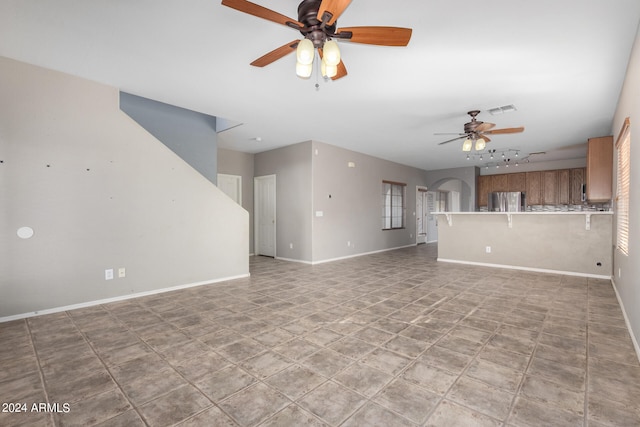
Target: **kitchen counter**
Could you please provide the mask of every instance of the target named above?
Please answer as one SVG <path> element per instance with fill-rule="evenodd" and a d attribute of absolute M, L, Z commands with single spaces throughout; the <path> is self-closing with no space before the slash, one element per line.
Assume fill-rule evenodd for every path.
<path fill-rule="evenodd" d="M 438 261 L 461 263 L 574 275 L 610 279 L 612 270 L 612 233 L 613 211 L 554 211 L 526 212 L 433 212 L 438 221 Z"/>
<path fill-rule="evenodd" d="M 513 215 L 581 215 L 585 216 L 585 226 L 588 231 L 590 224 L 590 219 L 592 215 L 613 215 L 613 212 L 609 211 L 532 211 L 521 211 L 519 212 L 430 212 L 434 215 L 444 215 L 449 225 L 451 225 L 453 221 L 453 217 L 457 215 L 501 215 L 507 218 L 508 225 L 511 229 L 513 222 Z"/>

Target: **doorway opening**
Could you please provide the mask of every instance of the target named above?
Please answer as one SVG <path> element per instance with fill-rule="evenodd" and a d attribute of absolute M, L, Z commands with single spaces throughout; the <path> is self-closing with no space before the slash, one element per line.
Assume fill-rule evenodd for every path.
<path fill-rule="evenodd" d="M 416 186 L 416 244 L 425 244 L 427 241 L 427 217 L 429 213 L 428 209 L 427 200 L 427 187 L 420 186 Z"/>
<path fill-rule="evenodd" d="M 276 254 L 276 175 L 268 175 L 254 178 L 254 249 L 255 255 L 261 255 L 275 258 Z"/>

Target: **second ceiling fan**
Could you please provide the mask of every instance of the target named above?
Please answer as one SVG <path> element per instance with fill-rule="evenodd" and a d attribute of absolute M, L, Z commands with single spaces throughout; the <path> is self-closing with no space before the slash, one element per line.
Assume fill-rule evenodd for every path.
<path fill-rule="evenodd" d="M 341 59 L 336 40 L 342 40 L 366 44 L 388 46 L 406 46 L 411 38 L 412 30 L 408 28 L 381 26 L 366 26 L 337 28 L 337 19 L 344 11 L 352 0 L 303 0 L 298 7 L 298 19 L 296 20 L 264 7 L 245 0 L 223 0 L 221 4 L 245 13 L 275 22 L 299 31 L 303 35 L 303 40 L 295 40 L 275 49 L 252 62 L 252 66 L 263 67 L 297 50 L 297 61 L 296 72 L 300 77 L 307 78 L 311 75 L 316 48 L 321 59 L 323 76 L 329 77 L 334 80 L 347 75 L 346 67 Z"/>
<path fill-rule="evenodd" d="M 487 142 L 492 141 L 487 135 L 519 133 L 524 131 L 524 127 L 507 128 L 499 129 L 493 129 L 496 124 L 479 121 L 475 117 L 481 112 L 478 110 L 473 110 L 466 113 L 471 116 L 471 121 L 464 124 L 464 133 L 437 133 L 434 135 L 459 135 L 456 137 L 442 142 L 437 145 L 442 145 L 459 140 L 464 139 L 462 150 L 465 151 L 471 151 L 474 146 L 476 151 L 480 151 L 484 149 Z"/>

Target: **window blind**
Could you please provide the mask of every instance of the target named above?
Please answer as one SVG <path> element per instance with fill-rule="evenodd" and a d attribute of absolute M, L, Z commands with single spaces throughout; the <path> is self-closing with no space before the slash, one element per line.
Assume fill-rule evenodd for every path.
<path fill-rule="evenodd" d="M 617 157 L 617 180 L 616 203 L 616 216 L 617 220 L 616 247 L 623 253 L 628 255 L 629 247 L 629 208 L 630 164 L 630 126 L 629 118 L 626 118 L 616 143 Z"/>

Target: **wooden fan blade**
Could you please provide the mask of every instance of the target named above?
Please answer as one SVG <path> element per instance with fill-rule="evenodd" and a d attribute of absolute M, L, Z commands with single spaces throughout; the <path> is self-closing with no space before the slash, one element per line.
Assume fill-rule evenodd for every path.
<path fill-rule="evenodd" d="M 475 131 L 480 132 L 484 132 L 489 130 L 496 126 L 494 125 L 496 124 L 484 122 L 477 126 L 476 125 Z"/>
<path fill-rule="evenodd" d="M 250 65 L 258 67 L 264 67 L 294 51 L 295 51 L 299 43 L 299 40 L 295 40 L 278 48 L 272 51 L 253 61 Z"/>
<path fill-rule="evenodd" d="M 333 80 L 336 80 L 343 77 L 347 75 L 347 71 L 345 66 L 342 60 L 341 60 L 337 66 L 337 72 L 335 76 L 330 78 Z M 320 59 L 324 58 L 323 57 L 323 52 L 322 48 L 318 48 L 318 51 Z"/>
<path fill-rule="evenodd" d="M 338 29 L 336 37 L 342 39 L 357 43 L 390 46 L 406 46 L 410 40 L 412 33 L 412 29 L 408 28 L 376 26 L 363 26 L 361 27 L 346 27 Z"/>
<path fill-rule="evenodd" d="M 516 128 L 509 128 L 497 129 L 489 130 L 482 133 L 489 134 L 502 134 L 519 133 L 524 131 L 524 127 L 518 127 Z"/>
<path fill-rule="evenodd" d="M 317 19 L 322 22 L 324 17 L 325 12 L 330 15 L 327 22 L 327 25 L 333 25 L 339 16 L 341 15 L 351 2 L 351 0 L 323 0 L 321 4 L 317 15 Z"/>
<path fill-rule="evenodd" d="M 347 71 L 345 66 L 342 60 L 341 60 L 337 67 L 337 73 L 334 77 L 330 78 L 335 81 L 336 80 L 340 78 L 344 77 L 347 75 Z"/>
<path fill-rule="evenodd" d="M 485 140 L 486 143 L 490 142 L 492 140 L 484 134 L 481 134 L 478 136 Z"/>
<path fill-rule="evenodd" d="M 222 4 L 229 7 L 248 14 L 268 20 L 294 28 L 302 28 L 305 26 L 298 21 L 264 7 L 245 0 L 222 0 Z"/>
<path fill-rule="evenodd" d="M 440 143 L 437 145 L 442 145 L 458 140 L 463 139 L 467 137 L 466 133 L 465 135 L 448 140 Z"/>

